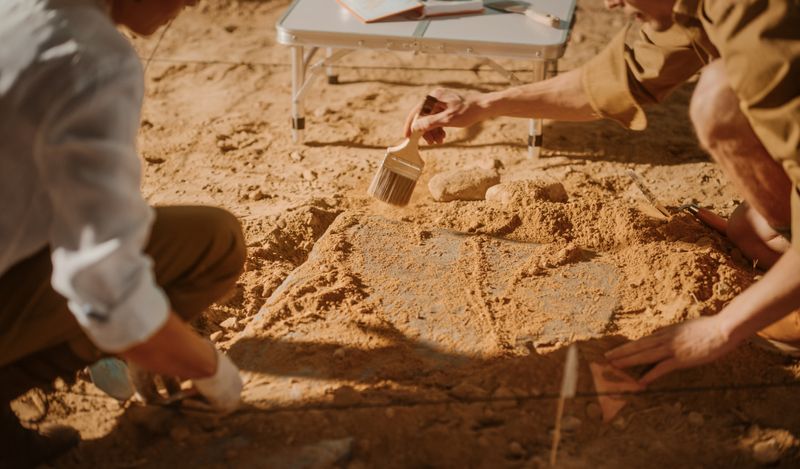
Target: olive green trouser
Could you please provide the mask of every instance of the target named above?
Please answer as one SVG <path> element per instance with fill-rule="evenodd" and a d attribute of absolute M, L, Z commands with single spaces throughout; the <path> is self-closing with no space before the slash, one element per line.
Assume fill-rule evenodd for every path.
<path fill-rule="evenodd" d="M 76 372 L 103 355 L 88 339 L 67 307 L 66 300 L 52 289 L 50 282 L 52 268 L 49 249 L 44 250 L 16 264 L 0 278 L 0 406 L 34 387 L 48 387 L 57 376 L 72 381 Z M 153 259 L 156 281 L 164 290 L 174 311 L 188 321 L 225 295 L 234 285 L 242 270 L 246 253 L 241 227 L 236 218 L 225 210 L 211 207 L 182 206 L 156 208 L 156 217 L 145 252 Z"/>

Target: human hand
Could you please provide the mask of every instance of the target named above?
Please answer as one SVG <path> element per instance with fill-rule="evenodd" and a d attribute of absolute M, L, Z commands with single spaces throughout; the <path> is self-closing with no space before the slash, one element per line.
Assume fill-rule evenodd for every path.
<path fill-rule="evenodd" d="M 673 371 L 709 363 L 723 356 L 738 346 L 741 340 L 732 338 L 724 324 L 724 318 L 719 315 L 698 318 L 662 329 L 651 335 L 610 350 L 605 355 L 612 365 L 618 368 L 625 368 L 638 365 L 655 363 L 656 365 L 639 380 L 640 384 L 647 385 L 662 376 Z"/>
<path fill-rule="evenodd" d="M 234 411 L 238 406 L 240 402 L 243 385 L 238 369 L 228 357 L 220 351 L 216 349 L 217 359 L 217 368 L 215 374 L 207 378 L 193 379 L 194 388 L 206 399 L 213 409 L 220 412 L 227 413 Z"/>
<path fill-rule="evenodd" d="M 181 392 L 181 384 L 178 378 L 159 375 L 148 371 L 140 367 L 133 363 L 129 363 L 127 368 L 131 383 L 136 392 L 145 404 L 153 404 L 158 405 L 168 403 Z"/>
<path fill-rule="evenodd" d="M 404 133 L 407 138 L 415 131 L 420 131 L 428 144 L 443 143 L 447 133 L 442 127 L 468 127 L 487 118 L 486 106 L 481 103 L 481 94 L 477 93 L 464 95 L 454 90 L 440 88 L 432 91 L 429 96 L 435 98 L 436 102 L 431 112 L 424 116 L 418 116 L 422 107 L 422 103 L 418 104 L 409 114 L 404 124 Z"/>

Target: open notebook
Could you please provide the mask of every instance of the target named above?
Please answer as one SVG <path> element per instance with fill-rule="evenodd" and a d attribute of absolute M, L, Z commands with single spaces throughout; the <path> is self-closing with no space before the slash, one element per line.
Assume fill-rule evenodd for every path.
<path fill-rule="evenodd" d="M 407 13 L 414 18 L 455 14 L 475 13 L 483 11 L 483 0 L 335 0 L 349 10 L 362 21 L 366 23 L 378 21 L 398 14 Z"/>

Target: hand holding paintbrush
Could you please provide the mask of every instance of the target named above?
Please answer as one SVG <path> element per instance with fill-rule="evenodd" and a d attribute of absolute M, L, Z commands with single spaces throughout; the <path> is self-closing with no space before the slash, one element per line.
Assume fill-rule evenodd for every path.
<path fill-rule="evenodd" d="M 424 162 L 419 155 L 419 141 L 422 131 L 414 131 L 401 144 L 388 148 L 381 166 L 376 173 L 368 190 L 369 194 L 379 200 L 397 206 L 405 206 L 409 202 L 415 186 L 424 166 Z M 427 95 L 418 116 L 426 115 L 431 113 L 437 99 Z"/>

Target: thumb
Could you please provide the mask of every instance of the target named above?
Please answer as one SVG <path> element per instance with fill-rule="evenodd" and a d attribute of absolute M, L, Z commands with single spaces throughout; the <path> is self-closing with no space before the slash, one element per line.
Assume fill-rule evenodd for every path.
<path fill-rule="evenodd" d="M 678 369 L 678 362 L 674 357 L 661 362 L 643 376 L 638 382 L 642 385 L 646 386 L 661 377 L 677 369 Z"/>
<path fill-rule="evenodd" d="M 434 129 L 442 127 L 446 124 L 446 119 L 443 113 L 426 116 L 418 116 L 413 122 L 411 126 L 411 131 L 414 132 L 426 133 Z"/>

